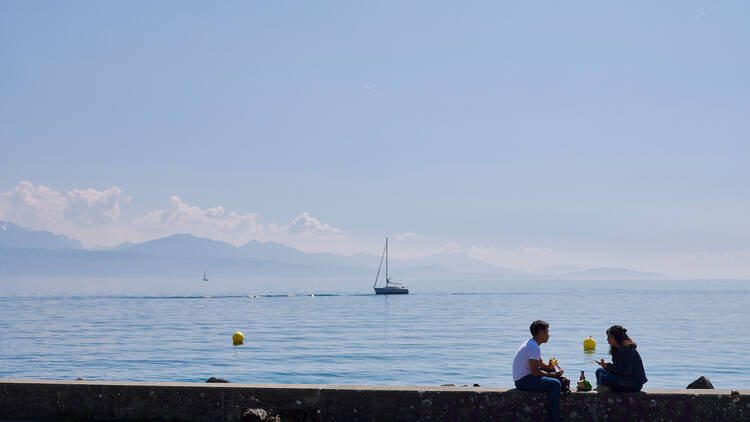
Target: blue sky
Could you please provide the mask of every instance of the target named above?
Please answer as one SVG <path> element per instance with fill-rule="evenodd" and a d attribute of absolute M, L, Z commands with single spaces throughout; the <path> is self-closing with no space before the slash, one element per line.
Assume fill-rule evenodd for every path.
<path fill-rule="evenodd" d="M 81 238 L 87 246 L 142 240 L 181 231 L 239 243 L 251 238 L 282 241 L 307 250 L 377 253 L 384 234 L 405 234 L 394 250 L 409 256 L 457 250 L 498 265 L 528 269 L 559 265 L 622 266 L 681 275 L 750 277 L 749 172 L 750 55 L 747 51 L 749 3 L 740 1 L 606 2 L 527 3 L 523 2 L 156 2 L 51 2 L 5 1 L 0 4 L 0 218 Z"/>

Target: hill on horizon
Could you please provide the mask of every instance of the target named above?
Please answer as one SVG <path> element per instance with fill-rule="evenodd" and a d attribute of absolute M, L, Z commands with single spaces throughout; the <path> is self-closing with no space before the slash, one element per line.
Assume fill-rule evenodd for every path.
<path fill-rule="evenodd" d="M 46 231 L 38 231 L 25 229 L 11 222 L 5 221 L 0 221 L 0 247 L 34 248 L 37 249 L 83 249 L 81 242 L 63 235 L 56 234 Z"/>
<path fill-rule="evenodd" d="M 625 280 L 630 279 L 652 279 L 669 278 L 665 275 L 660 273 L 636 271 L 628 269 L 620 268 L 599 267 L 565 274 L 559 277 L 574 279 L 603 279 L 608 280 L 617 279 L 621 279 Z"/>
<path fill-rule="evenodd" d="M 278 242 L 251 240 L 241 246 L 184 233 L 176 234 L 139 243 L 126 242 L 113 247 L 84 249 L 80 241 L 45 231 L 26 230 L 10 222 L 0 222 L 0 259 L 9 275 L 51 275 L 57 270 L 66 275 L 118 276 L 118 271 L 128 274 L 149 274 L 192 273 L 209 270 L 214 274 L 253 275 L 288 277 L 318 276 L 370 278 L 376 271 L 380 255 L 360 253 L 347 255 L 323 252 L 308 253 Z M 549 278 L 582 279 L 626 279 L 667 278 L 663 274 L 635 271 L 627 269 L 602 267 L 554 275 L 541 273 L 537 274 L 494 265 L 471 258 L 463 252 L 388 261 L 394 276 L 418 279 L 545 279 Z M 14 248 L 29 249 L 19 252 Z M 44 249 L 49 252 L 33 252 Z M 73 255 L 64 251 L 76 251 Z"/>

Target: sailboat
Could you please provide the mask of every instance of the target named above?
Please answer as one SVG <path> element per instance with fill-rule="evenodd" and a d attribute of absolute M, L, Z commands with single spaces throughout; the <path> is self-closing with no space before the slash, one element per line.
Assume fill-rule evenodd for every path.
<path fill-rule="evenodd" d="M 208 281 L 207 275 L 205 271 L 204 272 L 203 276 L 202 281 Z"/>
<path fill-rule="evenodd" d="M 373 287 L 376 294 L 408 294 L 409 292 L 407 288 L 401 284 L 392 281 L 388 274 L 388 238 L 386 237 L 385 247 L 383 254 L 381 258 L 380 264 Z M 382 268 L 383 260 L 385 260 L 386 267 L 386 271 L 385 278 L 386 282 L 385 287 L 376 287 L 381 269 Z"/>

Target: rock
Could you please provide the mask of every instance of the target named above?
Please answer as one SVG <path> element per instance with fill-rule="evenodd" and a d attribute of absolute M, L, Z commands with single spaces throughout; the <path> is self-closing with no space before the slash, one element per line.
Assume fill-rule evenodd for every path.
<path fill-rule="evenodd" d="M 276 413 L 273 411 L 266 411 L 265 409 L 257 408 L 250 408 L 246 410 L 241 419 L 244 422 L 281 422 L 281 416 L 273 413 Z"/>
<path fill-rule="evenodd" d="M 475 384 L 474 382 L 473 387 L 480 387 L 480 385 L 476 383 Z"/>
<path fill-rule="evenodd" d="M 241 420 L 244 422 L 265 422 L 269 416 L 267 411 L 263 409 L 255 408 L 251 408 L 246 410 L 246 411 L 243 415 Z"/>
<path fill-rule="evenodd" d="M 738 404 L 741 400 L 741 396 L 739 392 L 740 391 L 733 390 L 730 394 L 730 398 L 734 404 Z"/>
<path fill-rule="evenodd" d="M 702 376 L 697 379 L 689 384 L 686 388 L 689 389 L 714 389 L 714 387 L 710 381 L 706 378 Z"/>
<path fill-rule="evenodd" d="M 451 383 L 449 384 L 442 384 L 441 387 L 454 387 L 455 385 Z"/>
<path fill-rule="evenodd" d="M 221 378 L 211 377 L 205 382 L 208 383 L 228 383 L 230 382 Z"/>

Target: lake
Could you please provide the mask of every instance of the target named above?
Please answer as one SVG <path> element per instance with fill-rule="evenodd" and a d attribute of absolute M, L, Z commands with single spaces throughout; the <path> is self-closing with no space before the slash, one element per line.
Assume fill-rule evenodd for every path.
<path fill-rule="evenodd" d="M 181 283 L 175 280 L 105 281 L 89 280 L 82 284 L 92 294 L 78 294 L 71 280 L 0 281 L 0 363 L 0 378 L 156 381 L 203 381 L 214 375 L 234 382 L 384 385 L 455 385 L 512 386 L 511 365 L 517 347 L 530 337 L 528 326 L 536 318 L 550 322 L 551 341 L 542 346 L 542 357 L 556 356 L 570 378 L 577 379 L 582 369 L 592 381 L 596 367 L 593 359 L 608 359 L 605 330 L 612 324 L 622 324 L 639 347 L 649 381 L 644 388 L 682 388 L 703 374 L 718 388 L 750 389 L 750 379 L 738 369 L 750 344 L 747 316 L 750 303 L 750 281 L 503 281 L 407 282 L 410 295 L 375 296 L 369 284 L 340 282 L 217 281 Z M 596 353 L 584 353 L 581 342 L 591 334 L 597 342 Z M 233 347 L 231 337 L 236 330 L 245 333 L 245 345 Z"/>

